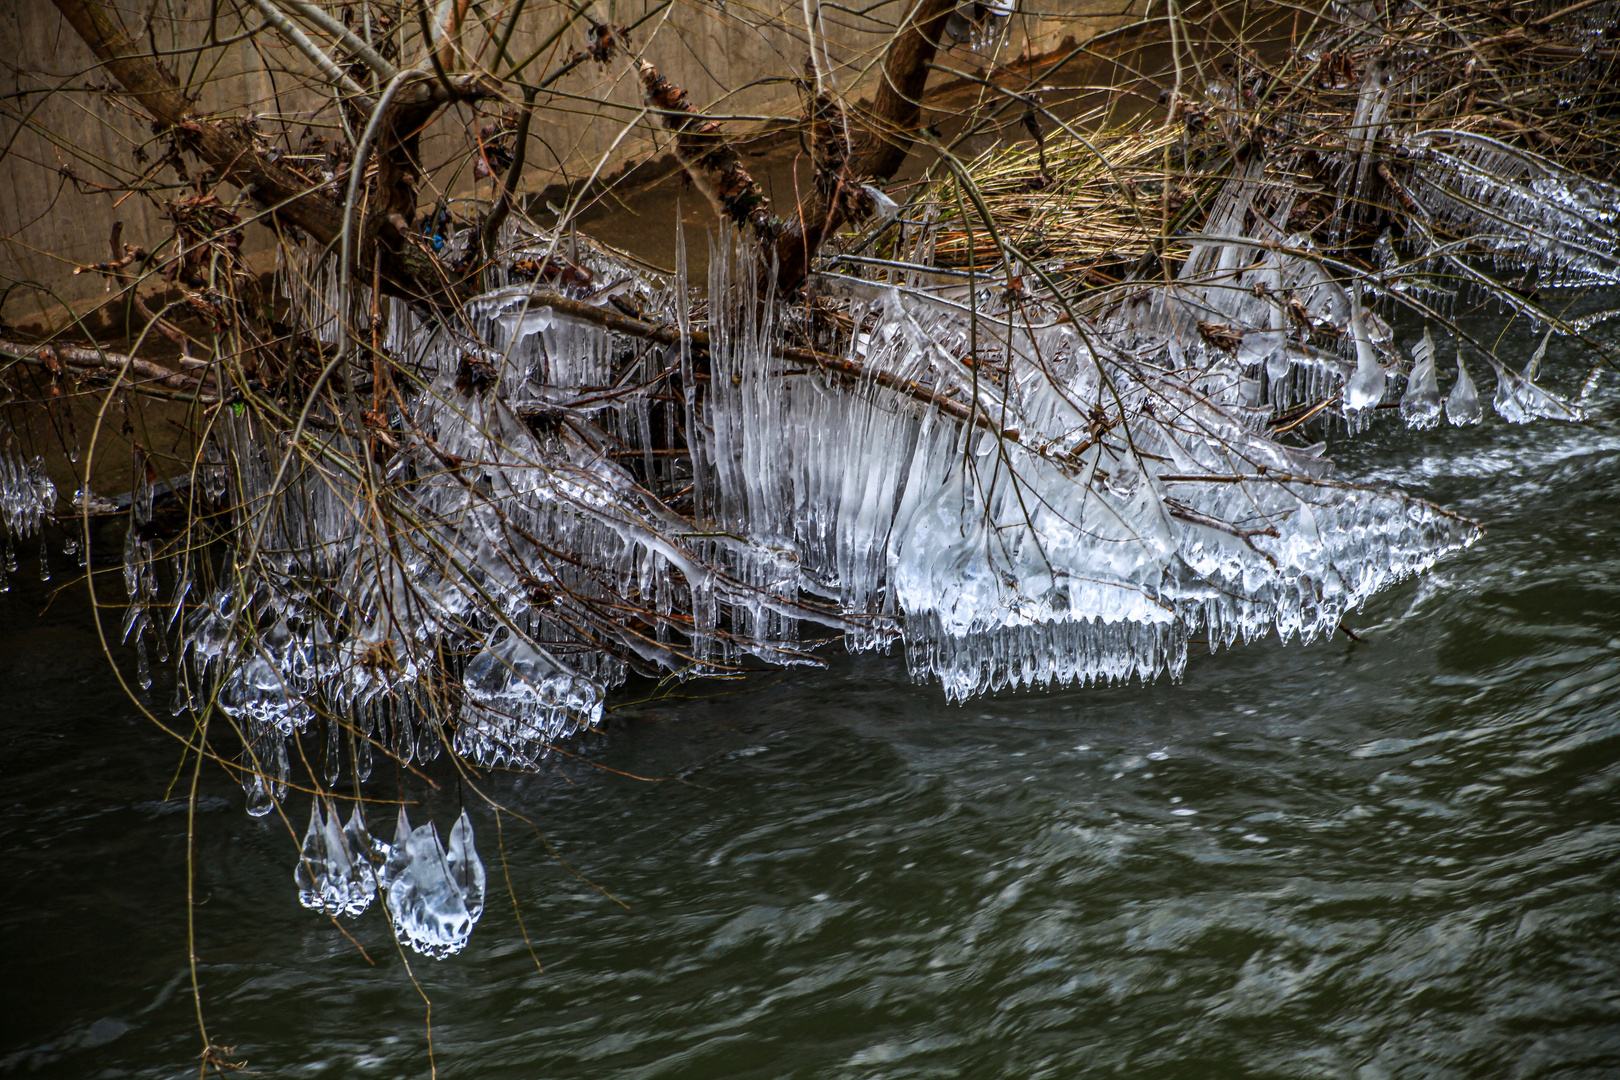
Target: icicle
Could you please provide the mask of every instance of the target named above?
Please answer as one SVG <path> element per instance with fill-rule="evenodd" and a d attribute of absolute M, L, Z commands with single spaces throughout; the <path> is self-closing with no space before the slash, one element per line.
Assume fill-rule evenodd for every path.
<path fill-rule="evenodd" d="M 357 916 L 369 906 L 377 891 L 377 883 L 370 863 L 368 849 L 354 847 L 349 834 L 340 827 L 335 809 L 323 814 L 320 797 L 312 801 L 311 819 L 295 874 L 303 907 L 334 914 Z M 360 837 L 364 836 L 363 821 L 360 826 Z"/>
<path fill-rule="evenodd" d="M 1387 377 L 1383 368 L 1378 362 L 1369 335 L 1365 310 L 1358 307 L 1352 313 L 1351 324 L 1356 356 L 1356 370 L 1345 390 L 1345 408 L 1349 414 L 1359 415 L 1377 405 L 1384 396 Z"/>
<path fill-rule="evenodd" d="M 413 830 L 403 844 L 406 854 L 403 865 L 389 875 L 387 904 L 398 939 L 420 953 L 440 959 L 463 950 L 483 907 L 484 874 L 482 865 L 471 848 L 471 825 L 461 832 L 465 814 L 452 833 L 452 847 L 456 860 L 453 866 L 441 845 L 434 825 L 430 823 Z M 476 904 L 476 911 L 467 906 L 470 899 Z"/>
<path fill-rule="evenodd" d="M 1457 379 L 1445 402 L 1445 412 L 1450 423 L 1455 426 L 1465 426 L 1479 423 L 1483 416 L 1482 407 L 1474 384 L 1469 375 L 1459 349 L 1457 360 Z"/>
<path fill-rule="evenodd" d="M 1441 403 L 1434 362 L 1435 348 L 1429 329 L 1425 327 L 1423 337 L 1412 349 L 1413 362 L 1407 389 L 1401 400 L 1400 409 L 1403 420 L 1410 429 L 1421 430 L 1432 428 L 1438 424 L 1441 411 Z"/>

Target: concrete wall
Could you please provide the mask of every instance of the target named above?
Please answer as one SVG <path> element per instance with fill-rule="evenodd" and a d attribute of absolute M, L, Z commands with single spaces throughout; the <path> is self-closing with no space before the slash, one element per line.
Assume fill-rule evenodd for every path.
<path fill-rule="evenodd" d="M 81 309 L 105 288 L 95 275 L 72 276 L 74 266 L 106 260 L 112 224 L 124 221 L 124 241 L 154 247 L 169 233 L 163 203 L 186 192 L 171 166 L 159 163 L 166 147 L 123 101 L 96 88 L 109 82 L 81 40 L 46 0 L 14 0 L 0 4 L 0 39 L 10 47 L 0 89 L 6 96 L 0 118 L 0 280 L 8 290 L 0 315 L 12 323 L 63 322 L 68 304 Z M 703 0 L 667 6 L 632 36 L 632 47 L 689 92 L 690 100 L 746 128 L 797 109 L 793 82 L 808 56 L 802 0 Z M 202 108 L 225 114 L 258 114 L 262 130 L 285 151 L 294 151 L 306 131 L 330 130 L 340 119 L 331 103 L 299 85 L 308 64 L 270 31 L 225 47 L 206 47 L 211 0 L 110 0 L 129 28 L 191 89 Z M 589 62 L 557 82 L 536 121 L 525 190 L 588 177 L 600 162 L 610 170 L 657 152 L 659 137 L 642 116 L 632 64 L 622 58 L 603 68 Z M 995 49 L 953 49 L 952 65 L 978 69 L 1050 51 L 1067 38 L 1081 40 L 1129 21 L 1143 0 L 1048 0 L 1054 7 L 1017 14 Z M 839 84 L 857 95 L 870 85 L 874 66 L 903 0 L 894 0 L 859 18 L 823 0 L 823 31 Z M 434 176 L 422 193 L 423 204 L 433 201 L 435 185 L 458 195 L 471 193 L 471 132 L 486 121 L 460 105 L 436 122 L 423 155 Z M 508 51 L 515 58 L 527 57 L 569 11 L 563 4 L 530 1 Z M 656 8 L 658 0 L 596 0 L 595 17 L 617 24 L 629 24 Z M 577 23 L 524 73 L 532 79 L 554 69 L 583 41 L 583 24 Z M 87 186 L 127 184 L 132 168 L 171 188 L 154 194 L 102 191 Z M 242 34 L 245 28 L 230 4 L 220 3 L 215 40 Z M 483 29 L 468 32 L 469 48 L 493 52 Z M 252 229 L 248 249 L 268 249 L 269 231 Z M 407 57 L 415 60 L 417 30 L 408 30 Z M 247 27 L 259 26 L 259 18 L 245 2 Z M 43 283 L 57 300 L 22 286 Z M 63 168 L 88 184 L 75 185 Z"/>

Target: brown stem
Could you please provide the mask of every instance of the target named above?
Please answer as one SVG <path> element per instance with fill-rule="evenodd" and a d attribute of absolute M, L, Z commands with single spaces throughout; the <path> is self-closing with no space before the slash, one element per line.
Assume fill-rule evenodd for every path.
<path fill-rule="evenodd" d="M 36 345 L 0 339 L 0 354 L 22 362 L 44 367 L 54 372 L 64 369 L 103 375 L 123 374 L 132 380 L 129 385 L 136 390 L 155 385 L 171 391 L 195 394 L 202 400 L 213 401 L 218 397 L 213 385 L 197 377 L 162 366 L 151 361 L 86 346 L 66 345 Z"/>
<path fill-rule="evenodd" d="M 772 241 L 776 232 L 768 201 L 750 175 L 742 166 L 739 157 L 717 123 L 706 119 L 685 100 L 686 92 L 663 77 L 652 64 L 643 61 L 639 67 L 644 97 L 650 107 L 660 110 L 663 126 L 675 135 L 675 154 L 689 176 L 720 216 L 728 218 L 739 226 L 751 226 L 757 238 L 764 244 Z"/>
<path fill-rule="evenodd" d="M 916 0 L 908 18 L 889 45 L 882 72 L 882 78 L 869 113 L 868 134 L 858 159 L 857 174 L 883 182 L 893 177 L 903 163 L 914 140 L 921 113 L 921 102 L 931 64 L 938 52 L 940 38 L 958 0 Z"/>
<path fill-rule="evenodd" d="M 128 94 L 148 112 L 157 126 L 177 132 L 184 147 L 212 166 L 220 178 L 244 190 L 282 222 L 303 231 L 325 246 L 335 242 L 342 228 L 343 210 L 340 201 L 320 191 L 317 183 L 297 171 L 269 159 L 255 148 L 248 126 L 237 117 L 212 118 L 199 115 L 171 75 L 153 60 L 140 54 L 134 41 L 100 0 L 52 0 L 65 19 Z M 419 133 L 440 107 L 450 101 L 501 97 L 500 84 L 487 75 L 459 75 L 440 81 L 423 79 L 401 88 L 380 149 L 378 188 L 371 231 L 398 216 L 409 225 L 415 216 L 416 146 Z M 386 256 L 383 272 L 386 287 L 398 294 L 418 297 L 442 290 L 444 283 L 439 268 L 417 252 L 405 250 L 397 244 Z M 356 251 L 357 267 L 367 268 L 368 244 Z"/>
<path fill-rule="evenodd" d="M 524 88 L 524 104 L 515 130 L 513 156 L 498 198 L 485 221 L 482 233 L 483 250 L 486 258 L 493 258 L 497 233 L 509 213 L 515 196 L 515 191 L 525 164 L 526 150 L 535 101 L 539 88 L 534 86 Z"/>

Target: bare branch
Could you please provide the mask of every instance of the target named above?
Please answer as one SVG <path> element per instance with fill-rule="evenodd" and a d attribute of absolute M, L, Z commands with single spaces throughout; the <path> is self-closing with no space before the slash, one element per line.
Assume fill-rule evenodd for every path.
<path fill-rule="evenodd" d="M 374 108 L 374 99 L 357 83 L 329 56 L 269 0 L 252 0 L 256 7 L 264 17 L 280 34 L 303 54 L 329 81 L 342 87 L 358 104 L 367 109 Z"/>
<path fill-rule="evenodd" d="M 383 80 L 392 79 L 399 70 L 340 22 L 333 18 L 317 5 L 306 0 L 286 0 L 287 6 L 334 37 L 357 58 L 363 62 Z"/>

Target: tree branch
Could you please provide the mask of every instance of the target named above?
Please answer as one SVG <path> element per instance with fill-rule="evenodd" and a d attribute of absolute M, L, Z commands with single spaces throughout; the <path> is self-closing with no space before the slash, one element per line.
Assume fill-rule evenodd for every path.
<path fill-rule="evenodd" d="M 187 146 L 229 182 L 251 192 L 259 203 L 273 210 L 281 220 L 308 233 L 324 244 L 336 239 L 342 216 L 341 206 L 334 199 L 312 190 L 316 185 L 301 173 L 265 159 L 253 146 L 251 135 L 241 121 L 229 119 L 203 121 L 194 115 L 192 104 L 169 74 L 153 60 L 136 53 L 133 39 L 97 0 L 53 0 L 57 8 L 106 69 L 160 126 L 180 131 Z"/>
<path fill-rule="evenodd" d="M 66 345 L 36 345 L 0 339 L 0 355 L 59 373 L 66 369 L 76 373 L 106 376 L 125 375 L 132 389 L 138 390 L 155 385 L 171 391 L 193 394 L 206 403 L 217 400 L 217 391 L 211 378 L 201 378 L 171 369 L 147 360 L 86 346 Z"/>
<path fill-rule="evenodd" d="M 915 5 L 887 49 L 880 83 L 869 113 L 868 133 L 860 152 L 855 174 L 883 182 L 893 177 L 908 155 L 921 114 L 921 102 L 929 72 L 947 22 L 958 0 L 914 0 Z"/>
<path fill-rule="evenodd" d="M 324 246 L 339 240 L 344 218 L 343 204 L 302 173 L 270 160 L 255 147 L 249 127 L 239 118 L 202 118 L 171 75 L 153 60 L 139 54 L 133 40 L 99 0 L 52 0 L 61 13 L 103 65 L 160 126 L 178 132 L 185 147 L 214 168 L 221 178 L 243 189 L 284 223 L 302 230 Z M 401 88 L 383 125 L 374 215 L 367 224 L 366 239 L 354 253 L 358 265 L 367 266 L 373 244 L 386 235 L 394 246 L 385 246 L 382 280 L 392 293 L 422 299 L 444 291 L 445 279 L 430 257 L 410 247 L 397 226 L 414 222 L 418 137 L 440 107 L 452 100 L 503 98 L 500 84 L 487 74 L 468 74 L 437 80 L 425 76 Z"/>
<path fill-rule="evenodd" d="M 811 197 L 792 220 L 780 223 L 771 217 L 769 205 L 716 122 L 705 120 L 685 99 L 685 91 L 665 80 L 649 62 L 640 65 L 644 96 L 649 105 L 660 110 L 663 125 L 676 135 L 676 155 L 685 170 L 721 216 L 752 225 L 763 246 L 762 256 L 775 261 L 778 286 L 784 294 L 797 288 L 807 277 L 812 261 L 827 237 L 839 228 L 870 216 L 876 204 L 859 177 L 884 182 L 897 172 L 909 152 L 921 114 L 920 103 L 939 42 L 957 0 L 918 0 L 888 46 L 879 87 L 859 152 L 851 158 L 851 142 L 842 108 L 830 94 L 813 94 L 809 113 L 810 139 L 817 184 Z"/>
<path fill-rule="evenodd" d="M 287 6 L 331 35 L 355 56 L 373 70 L 384 81 L 391 79 L 397 74 L 398 69 L 379 54 L 368 44 L 318 6 L 305 0 L 287 0 Z"/>
<path fill-rule="evenodd" d="M 686 101 L 686 92 L 663 77 L 651 63 L 642 60 L 640 67 L 644 98 L 649 106 L 659 111 L 663 126 L 675 135 L 675 154 L 690 178 L 710 202 L 717 214 L 741 226 L 751 226 L 757 238 L 767 244 L 774 238 L 776 230 L 768 201 L 751 176 L 742 166 L 739 157 L 717 122 L 706 119 Z"/>
<path fill-rule="evenodd" d="M 355 103 L 368 110 L 374 107 L 376 101 L 346 73 L 287 16 L 268 0 L 251 0 L 268 23 L 296 48 L 330 81 L 342 87 L 353 99 Z"/>

